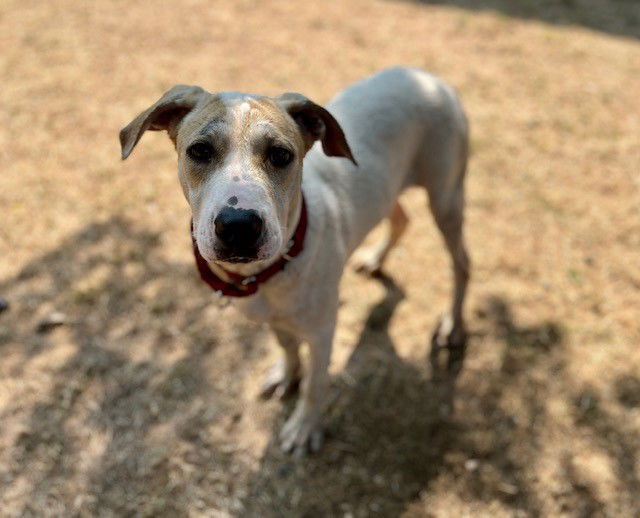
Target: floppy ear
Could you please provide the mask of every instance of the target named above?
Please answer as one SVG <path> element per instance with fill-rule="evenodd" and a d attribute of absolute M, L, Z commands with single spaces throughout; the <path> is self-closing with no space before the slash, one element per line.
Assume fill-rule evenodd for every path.
<path fill-rule="evenodd" d="M 170 137 L 175 140 L 175 131 L 177 123 L 188 113 L 192 110 L 206 93 L 201 87 L 193 86 L 177 85 L 166 92 L 156 103 L 140 114 L 124 128 L 119 133 L 123 161 L 128 157 L 144 132 L 148 130 L 156 131 L 163 130 L 169 131 Z"/>
<path fill-rule="evenodd" d="M 334 117 L 324 108 L 314 103 L 304 96 L 296 93 L 284 93 L 276 99 L 277 103 L 286 110 L 299 126 L 309 149 L 315 140 L 321 140 L 323 149 L 326 155 L 347 158 L 357 165 L 346 139 L 344 132 Z"/>

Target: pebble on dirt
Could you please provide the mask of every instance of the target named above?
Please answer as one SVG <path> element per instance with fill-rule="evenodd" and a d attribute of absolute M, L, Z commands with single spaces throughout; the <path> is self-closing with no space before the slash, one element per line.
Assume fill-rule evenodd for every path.
<path fill-rule="evenodd" d="M 40 321 L 37 327 L 36 331 L 39 333 L 43 333 L 47 332 L 56 327 L 70 323 L 67 315 L 61 312 L 52 312 Z"/>

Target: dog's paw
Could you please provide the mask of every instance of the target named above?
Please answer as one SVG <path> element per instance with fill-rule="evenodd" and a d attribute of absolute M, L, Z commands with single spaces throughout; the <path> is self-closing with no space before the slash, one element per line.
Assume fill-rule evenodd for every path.
<path fill-rule="evenodd" d="M 432 336 L 432 346 L 438 348 L 447 348 L 451 349 L 456 348 L 463 348 L 466 343 L 466 333 L 463 325 L 455 325 L 452 317 L 447 314 L 441 318 L 436 326 Z"/>
<path fill-rule="evenodd" d="M 366 275 L 374 277 L 381 274 L 382 266 L 381 256 L 382 254 L 379 248 L 373 247 L 375 248 L 363 248 L 358 250 L 354 255 L 352 261 L 353 266 L 356 272 Z"/>
<path fill-rule="evenodd" d="M 446 370 L 453 374 L 458 374 L 462 367 L 466 351 L 467 335 L 463 323 L 455 325 L 453 319 L 450 315 L 445 315 L 440 320 L 436 326 L 432 336 L 430 358 L 432 366 L 435 370 L 441 370 L 439 358 L 443 352 L 447 354 Z"/>
<path fill-rule="evenodd" d="M 324 440 L 324 434 L 321 423 L 319 412 L 310 410 L 305 402 L 299 401 L 294 411 L 284 425 L 280 434 L 280 444 L 283 451 L 294 454 L 294 456 L 299 457 L 303 456 L 310 452 L 316 452 L 322 447 Z"/>
<path fill-rule="evenodd" d="M 292 373 L 287 371 L 285 362 L 281 360 L 272 366 L 267 373 L 264 378 L 261 385 L 259 394 L 261 398 L 266 399 L 273 397 L 283 399 L 296 392 L 298 389 L 300 381 L 299 369 Z"/>

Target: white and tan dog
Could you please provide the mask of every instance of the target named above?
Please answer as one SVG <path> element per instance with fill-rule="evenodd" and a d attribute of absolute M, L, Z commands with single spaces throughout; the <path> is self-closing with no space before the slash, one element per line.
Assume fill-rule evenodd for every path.
<path fill-rule="evenodd" d="M 284 351 L 284 359 L 268 374 L 263 395 L 284 394 L 296 386 L 301 376 L 299 345 L 306 341 L 310 347 L 309 364 L 297 405 L 280 433 L 282 449 L 299 453 L 318 450 L 322 441 L 321 419 L 328 390 L 328 371 L 338 307 L 338 286 L 346 261 L 371 229 L 386 216 L 391 228 L 386 240 L 372 249 L 360 252 L 359 268 L 376 273 L 403 231 L 408 220 L 397 200 L 404 188 L 416 185 L 426 188 L 430 208 L 452 259 L 454 278 L 453 304 L 450 313 L 440 321 L 433 337 L 434 346 L 462 347 L 466 338 L 461 310 L 470 271 L 462 234 L 464 197 L 463 184 L 467 160 L 468 134 L 466 118 L 454 90 L 440 80 L 420 70 L 399 67 L 384 70 L 344 90 L 323 109 L 300 94 L 286 94 L 275 98 L 239 93 L 208 93 L 199 87 L 175 86 L 120 132 L 123 158 L 127 157 L 146 130 L 167 130 L 178 152 L 179 179 L 193 215 L 193 236 L 196 247 L 215 277 L 244 289 L 238 278 L 255 281 L 253 276 L 286 257 L 288 267 L 256 286 L 257 292 L 237 300 L 237 307 L 251 318 L 269 322 Z M 306 201 L 307 226 L 303 249 L 293 258 L 286 256 L 303 211 L 303 196 Z"/>

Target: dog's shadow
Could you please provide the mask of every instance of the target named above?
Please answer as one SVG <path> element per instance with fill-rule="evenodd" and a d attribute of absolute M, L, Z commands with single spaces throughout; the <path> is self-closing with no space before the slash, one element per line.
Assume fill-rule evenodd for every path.
<path fill-rule="evenodd" d="M 392 315 L 405 294 L 390 278 L 382 276 L 378 279 L 386 289 L 385 297 L 372 308 L 360 337 L 343 371 L 333 381 L 335 393 L 326 418 L 328 441 L 321 453 L 297 461 L 279 452 L 277 437 L 282 418 L 276 423 L 271 443 L 250 483 L 244 504 L 247 514 L 311 516 L 351 514 L 357 516 L 378 513 L 382 515 L 397 515 L 409 501 L 414 500 L 437 474 L 448 447 L 455 443 L 456 429 L 450 417 L 456 372 L 437 371 L 430 377 L 428 361 L 416 366 L 400 358 L 396 353 L 388 328 Z"/>

